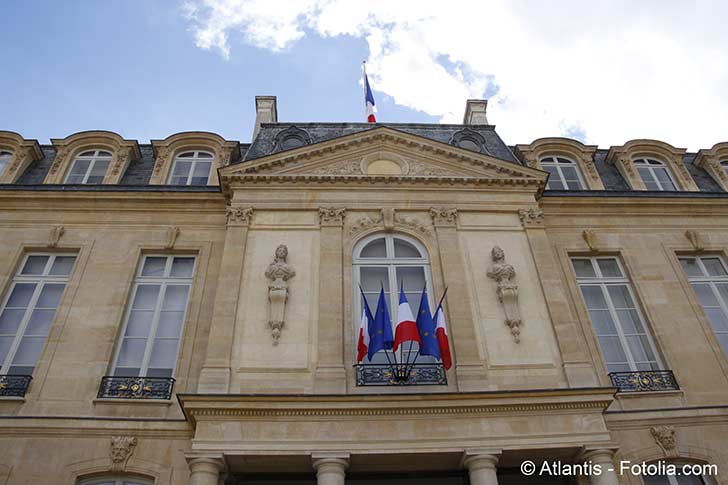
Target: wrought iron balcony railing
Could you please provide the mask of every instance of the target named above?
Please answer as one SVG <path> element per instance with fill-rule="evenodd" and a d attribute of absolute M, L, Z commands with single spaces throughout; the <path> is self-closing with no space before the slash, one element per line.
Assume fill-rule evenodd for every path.
<path fill-rule="evenodd" d="M 398 386 L 421 385 L 447 385 L 447 381 L 446 372 L 442 363 L 420 363 L 410 364 L 401 363 L 397 364 L 361 364 L 355 365 L 356 377 L 356 386 Z"/>
<path fill-rule="evenodd" d="M 663 391 L 679 390 L 680 388 L 672 371 L 670 370 L 662 370 L 658 371 L 611 372 L 613 373 L 608 373 L 613 385 L 618 388 L 618 392 L 640 392 Z"/>
<path fill-rule="evenodd" d="M 32 376 L 28 375 L 0 375 L 0 396 L 9 397 L 24 397 L 32 380 Z"/>
<path fill-rule="evenodd" d="M 142 377 L 129 377 L 103 376 L 98 393 L 98 398 L 140 399 L 155 399 L 164 400 L 171 399 L 172 391 L 175 380 L 174 378 Z"/>

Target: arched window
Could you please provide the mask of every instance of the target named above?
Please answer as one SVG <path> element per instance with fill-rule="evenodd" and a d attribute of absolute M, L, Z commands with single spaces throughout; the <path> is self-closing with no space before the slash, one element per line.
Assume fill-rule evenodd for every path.
<path fill-rule="evenodd" d="M 90 150 L 77 155 L 70 170 L 66 179 L 66 184 L 101 184 L 106 175 L 107 171 L 112 159 L 112 153 L 102 150 Z"/>
<path fill-rule="evenodd" d="M 0 175 L 1 177 L 4 172 L 4 171 L 9 164 L 10 160 L 11 159 L 13 155 L 11 152 L 5 151 L 0 151 Z"/>
<path fill-rule="evenodd" d="M 654 191 L 676 191 L 677 187 L 666 165 L 662 162 L 654 159 L 646 158 L 638 158 L 633 161 L 647 189 Z"/>
<path fill-rule="evenodd" d="M 175 158 L 173 167 L 171 171 L 169 182 L 170 185 L 207 185 L 211 170 L 214 156 L 211 153 L 202 151 L 190 151 L 178 154 Z"/>
<path fill-rule="evenodd" d="M 721 160 L 720 163 L 721 168 L 727 173 L 728 173 L 728 160 Z M 2 171 L 0 168 L 0 173 L 2 173 Z"/>
<path fill-rule="evenodd" d="M 583 190 L 585 187 L 581 174 L 576 163 L 569 159 L 559 156 L 549 156 L 541 159 L 540 163 L 543 170 L 549 172 L 550 176 L 548 180 L 547 188 L 551 190 Z"/>
<path fill-rule="evenodd" d="M 102 477 L 82 480 L 78 482 L 78 485 L 152 485 L 153 482 L 148 480 L 133 477 L 113 476 L 106 477 Z"/>
<path fill-rule="evenodd" d="M 418 241 L 400 234 L 375 234 L 364 239 L 357 244 L 354 251 L 353 267 L 355 295 L 355 321 L 358 328 L 361 303 L 359 284 L 363 290 L 369 306 L 374 314 L 380 290 L 383 286 L 392 321 L 393 331 L 396 326 L 400 284 L 402 283 L 413 314 L 417 315 L 423 287 L 427 288 L 431 313 L 434 312 L 430 264 L 426 249 Z M 387 363 L 387 357 L 383 351 L 374 356 L 372 363 Z M 423 363 L 434 361 L 431 357 L 421 356 L 416 360 Z M 410 348 L 408 343 L 399 348 L 405 347 L 402 358 L 407 359 Z M 419 349 L 414 341 L 411 351 L 414 355 Z M 364 363 L 370 362 L 365 358 Z"/>

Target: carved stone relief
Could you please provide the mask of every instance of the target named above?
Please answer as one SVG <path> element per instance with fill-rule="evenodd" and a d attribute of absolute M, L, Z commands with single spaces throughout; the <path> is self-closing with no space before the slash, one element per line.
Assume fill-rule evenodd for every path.
<path fill-rule="evenodd" d="M 582 237 L 591 251 L 598 251 L 596 235 L 595 231 L 591 229 L 587 229 L 582 232 Z"/>
<path fill-rule="evenodd" d="M 283 326 L 285 322 L 285 308 L 289 292 L 288 287 L 288 281 L 296 275 L 295 270 L 287 263 L 288 251 L 287 246 L 282 244 L 277 247 L 273 261 L 268 267 L 265 273 L 266 278 L 270 280 L 268 287 L 269 307 L 269 324 L 271 329 L 274 346 L 278 344 Z"/>
<path fill-rule="evenodd" d="M 58 244 L 62 236 L 65 232 L 64 226 L 60 225 L 54 225 L 50 230 L 48 242 L 48 246 L 51 248 L 55 248 Z"/>
<path fill-rule="evenodd" d="M 360 160 L 347 160 L 345 161 L 338 162 L 313 169 L 309 172 L 312 174 L 333 175 L 362 175 Z"/>
<path fill-rule="evenodd" d="M 657 426 L 650 428 L 650 432 L 658 445 L 663 451 L 666 457 L 670 458 L 678 456 L 678 452 L 676 440 L 675 429 L 670 426 Z"/>
<path fill-rule="evenodd" d="M 518 287 L 513 280 L 516 275 L 515 270 L 512 265 L 506 263 L 504 251 L 500 247 L 494 246 L 491 253 L 493 263 L 487 271 L 487 276 L 497 282 L 497 295 L 504 308 L 505 317 L 505 323 L 510 329 L 512 335 L 516 343 L 520 343 L 520 327 L 522 323 L 518 303 Z"/>
<path fill-rule="evenodd" d="M 376 227 L 382 224 L 382 216 L 380 212 L 379 217 L 372 219 L 369 215 L 364 215 L 354 220 L 349 229 L 349 234 L 352 236 L 365 231 L 371 228 Z"/>
<path fill-rule="evenodd" d="M 125 471 L 127 463 L 133 452 L 138 442 L 137 437 L 125 436 L 115 436 L 111 438 L 110 450 L 111 466 L 111 471 L 117 473 Z"/>
<path fill-rule="evenodd" d="M 237 225 L 249 225 L 252 219 L 253 211 L 252 207 L 245 208 L 239 207 L 227 207 L 226 211 L 227 217 L 227 221 L 228 225 L 236 224 Z"/>
<path fill-rule="evenodd" d="M 695 251 L 703 251 L 704 247 L 700 234 L 696 231 L 691 229 L 686 231 L 685 234 L 686 238 L 689 240 Z"/>
<path fill-rule="evenodd" d="M 319 216 L 321 225 L 342 225 L 346 214 L 346 209 L 344 208 L 326 207 L 328 208 L 320 207 L 319 210 Z"/>
<path fill-rule="evenodd" d="M 520 221 L 524 227 L 541 226 L 544 222 L 544 214 L 542 210 L 535 208 L 529 209 L 519 209 L 518 213 Z"/>
<path fill-rule="evenodd" d="M 165 245 L 165 249 L 173 249 L 177 239 L 180 233 L 180 228 L 177 226 L 172 226 L 167 228 L 167 241 Z"/>
<path fill-rule="evenodd" d="M 372 228 L 379 227 L 390 231 L 398 228 L 406 228 L 414 231 L 426 236 L 432 235 L 432 227 L 431 222 L 415 215 L 411 216 L 402 215 L 391 209 L 382 209 L 379 216 L 375 218 L 365 215 L 359 217 L 349 226 L 349 234 L 353 236 Z"/>
<path fill-rule="evenodd" d="M 433 222 L 434 226 L 456 226 L 457 222 L 457 209 L 453 208 L 431 207 L 430 212 Z"/>

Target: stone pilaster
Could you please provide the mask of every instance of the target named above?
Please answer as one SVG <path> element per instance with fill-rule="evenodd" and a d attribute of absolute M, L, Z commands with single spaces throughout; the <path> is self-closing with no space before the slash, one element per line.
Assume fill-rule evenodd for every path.
<path fill-rule="evenodd" d="M 346 373 L 344 360 L 343 297 L 343 224 L 346 213 L 346 208 L 319 208 L 320 226 L 319 300 L 318 345 L 314 387 L 316 393 L 342 393 L 346 391 Z"/>
<path fill-rule="evenodd" d="M 453 208 L 438 208 L 434 207 L 430 209 L 438 244 L 441 269 L 445 284 L 448 288 L 448 304 L 446 308 L 449 314 L 449 323 L 451 334 L 450 341 L 454 351 L 455 370 L 457 377 L 459 390 L 464 391 L 482 389 L 486 375 L 485 367 L 479 352 L 475 329 L 469 290 L 463 276 L 466 272 L 465 265 L 457 229 L 457 210 Z"/>
<path fill-rule="evenodd" d="M 467 468 L 471 485 L 498 485 L 497 474 L 497 470 L 496 466 L 500 456 L 499 452 L 479 450 L 466 450 L 463 456 L 463 466 Z"/>
<path fill-rule="evenodd" d="M 349 454 L 312 454 L 313 466 L 316 471 L 318 485 L 345 485 L 345 474 L 349 461 Z"/>
<path fill-rule="evenodd" d="M 221 456 L 196 456 L 187 458 L 188 466 L 190 470 L 189 485 L 218 485 L 221 473 L 224 469 L 224 462 Z"/>
<path fill-rule="evenodd" d="M 231 361 L 234 330 L 243 275 L 243 269 L 248 230 L 252 220 L 253 208 L 227 207 L 227 228 L 221 264 L 205 361 L 201 373 L 197 391 L 201 393 L 229 393 L 231 373 Z"/>

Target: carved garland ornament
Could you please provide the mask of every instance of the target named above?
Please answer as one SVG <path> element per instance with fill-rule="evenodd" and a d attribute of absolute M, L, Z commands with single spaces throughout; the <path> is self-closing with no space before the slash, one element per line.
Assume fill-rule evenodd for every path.
<path fill-rule="evenodd" d="M 346 214 L 346 208 L 338 208 L 330 207 L 326 208 L 322 207 L 319 209 L 319 213 L 320 223 L 323 225 L 339 225 L 343 224 L 343 221 Z"/>
<path fill-rule="evenodd" d="M 228 224 L 250 225 L 253 213 L 253 208 L 251 207 L 246 208 L 238 207 L 228 207 L 226 210 Z"/>
<path fill-rule="evenodd" d="M 287 263 L 288 249 L 286 245 L 281 244 L 276 249 L 274 259 L 265 272 L 265 276 L 271 281 L 268 286 L 269 308 L 269 324 L 271 328 L 273 341 L 273 345 L 278 345 L 282 329 L 285 322 L 285 308 L 289 292 L 288 287 L 288 281 L 296 275 L 294 269 Z"/>
<path fill-rule="evenodd" d="M 125 436 L 116 436 L 111 438 L 110 450 L 111 466 L 111 471 L 117 473 L 125 471 L 127 463 L 132 454 L 138 442 L 137 437 Z"/>
<path fill-rule="evenodd" d="M 499 246 L 494 246 L 491 252 L 493 263 L 487 272 L 487 276 L 497 282 L 497 293 L 499 300 L 503 305 L 505 314 L 505 323 L 510 329 L 515 342 L 520 343 L 520 327 L 522 322 L 518 305 L 518 287 L 513 281 L 516 275 L 514 267 L 512 265 L 505 263 L 505 255 L 503 250 Z"/>
<path fill-rule="evenodd" d="M 543 225 L 544 221 L 544 212 L 540 209 L 530 208 L 532 209 L 519 209 L 518 213 L 520 221 L 524 227 L 535 226 L 539 226 Z"/>
<path fill-rule="evenodd" d="M 457 209 L 453 208 L 431 207 L 430 212 L 433 222 L 434 226 L 455 226 L 457 223 Z"/>
<path fill-rule="evenodd" d="M 678 456 L 678 452 L 676 440 L 675 429 L 670 426 L 656 426 L 649 429 L 656 443 L 663 451 L 666 457 L 670 458 Z"/>

